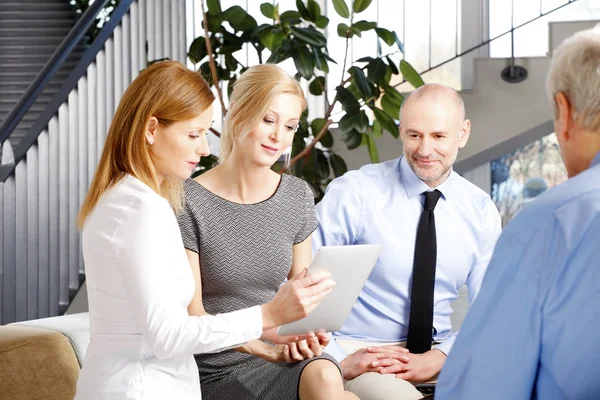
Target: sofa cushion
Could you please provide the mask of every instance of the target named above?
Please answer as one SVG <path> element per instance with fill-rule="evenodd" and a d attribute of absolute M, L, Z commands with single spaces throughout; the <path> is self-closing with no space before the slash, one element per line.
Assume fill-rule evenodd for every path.
<path fill-rule="evenodd" d="M 47 318 L 18 322 L 9 325 L 31 326 L 50 329 L 57 331 L 65 335 L 71 343 L 74 350 L 80 366 L 82 365 L 89 343 L 90 337 L 89 328 L 89 312 Z"/>
<path fill-rule="evenodd" d="M 0 392 L 2 398 L 14 400 L 69 400 L 73 399 L 80 369 L 76 356 L 68 339 L 61 333 L 48 329 L 18 325 L 0 326 Z"/>

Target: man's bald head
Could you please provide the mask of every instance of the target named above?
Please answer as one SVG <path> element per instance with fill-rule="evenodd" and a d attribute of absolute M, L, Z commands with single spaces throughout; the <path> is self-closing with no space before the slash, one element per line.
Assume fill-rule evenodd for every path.
<path fill-rule="evenodd" d="M 400 109 L 399 118 L 401 125 L 402 123 L 402 111 L 412 102 L 424 99 L 447 99 L 456 107 L 456 111 L 460 117 L 460 121 L 464 121 L 466 117 L 464 102 L 459 93 L 451 87 L 445 85 L 434 83 L 421 86 L 409 94 L 405 99 Z"/>

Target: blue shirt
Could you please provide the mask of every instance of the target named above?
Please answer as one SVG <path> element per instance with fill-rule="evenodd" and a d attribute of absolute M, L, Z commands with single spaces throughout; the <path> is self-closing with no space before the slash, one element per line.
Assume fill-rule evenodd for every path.
<path fill-rule="evenodd" d="M 383 245 L 381 254 L 342 329 L 334 337 L 386 343 L 406 340 L 409 322 L 410 292 L 417 227 L 423 209 L 424 197 L 421 193 L 432 189 L 416 176 L 404 158 L 366 166 L 358 170 L 349 172 L 329 184 L 324 199 L 316 206 L 319 226 L 313 237 L 313 251 L 321 246 L 376 243 Z M 452 171 L 447 180 L 436 188 L 443 194 L 435 209 L 437 244 L 437 260 L 434 302 L 434 339 L 443 343 L 438 348 L 447 354 L 454 340 L 451 323 L 451 301 L 458 297 L 458 291 L 466 282 L 471 302 L 476 296 L 501 229 L 500 216 L 489 195 Z M 346 355 L 333 340 L 326 350 L 340 362 Z"/>
<path fill-rule="evenodd" d="M 542 399 L 547 400 L 570 399 L 596 399 L 600 397 L 600 341 L 597 336 L 600 328 L 600 154 L 598 152 L 590 168 L 540 196 L 521 210 L 508 225 L 499 240 L 478 298 L 469 311 L 453 350 L 446 361 L 437 385 L 435 399 Z"/>

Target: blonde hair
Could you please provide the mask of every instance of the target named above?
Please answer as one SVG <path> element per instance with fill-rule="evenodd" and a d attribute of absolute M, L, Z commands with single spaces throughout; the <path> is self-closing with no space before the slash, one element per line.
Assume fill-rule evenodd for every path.
<path fill-rule="evenodd" d="M 129 173 L 150 187 L 160 195 L 166 198 L 176 211 L 182 207 L 182 182 L 168 178 L 159 186 L 156 169 L 151 158 L 151 148 L 147 143 L 145 133 L 146 125 L 151 117 L 156 117 L 162 126 L 168 126 L 174 123 L 195 118 L 210 106 L 215 98 L 209 86 L 199 73 L 191 71 L 179 62 L 171 61 L 162 61 L 154 64 L 143 70 L 127 89 L 121 99 L 109 129 L 101 158 L 89 190 L 78 217 L 78 225 L 80 229 L 104 192 Z"/>
<path fill-rule="evenodd" d="M 583 128 L 600 133 L 600 24 L 594 28 L 578 32 L 565 40 L 554 53 L 547 79 L 547 92 L 556 115 L 557 110 L 555 99 L 556 94 L 563 93 L 569 101 L 573 108 L 573 116 L 581 123 Z"/>
<path fill-rule="evenodd" d="M 230 106 L 224 122 L 220 140 L 220 163 L 224 162 L 230 155 L 234 144 L 240 136 L 248 133 L 257 126 L 267 112 L 272 101 L 278 94 L 289 93 L 297 96 L 301 102 L 302 110 L 306 109 L 307 105 L 306 99 L 301 86 L 297 81 L 281 68 L 273 64 L 262 64 L 251 67 L 245 71 L 235 83 L 230 99 Z"/>

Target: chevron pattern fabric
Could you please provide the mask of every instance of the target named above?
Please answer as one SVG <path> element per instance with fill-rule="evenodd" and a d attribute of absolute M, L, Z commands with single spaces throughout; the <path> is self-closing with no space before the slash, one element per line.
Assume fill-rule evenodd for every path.
<path fill-rule="evenodd" d="M 306 182 L 293 176 L 284 174 L 276 191 L 271 197 L 259 203 L 249 204 L 234 203 L 216 195 L 192 179 L 185 182 L 185 206 L 178 219 L 185 248 L 200 254 L 203 306 L 209 314 L 225 313 L 265 303 L 271 300 L 291 269 L 293 245 L 304 241 L 317 227 L 313 193 Z M 221 398 L 239 398 L 233 393 L 223 396 L 227 388 L 244 386 L 259 398 L 271 398 L 267 393 L 297 388 L 300 374 L 305 362 L 291 365 L 285 363 L 272 364 L 256 357 L 230 350 L 215 354 L 196 355 L 202 385 L 203 397 L 208 398 L 210 393 L 219 393 Z M 244 398 L 253 398 L 248 392 Z"/>

